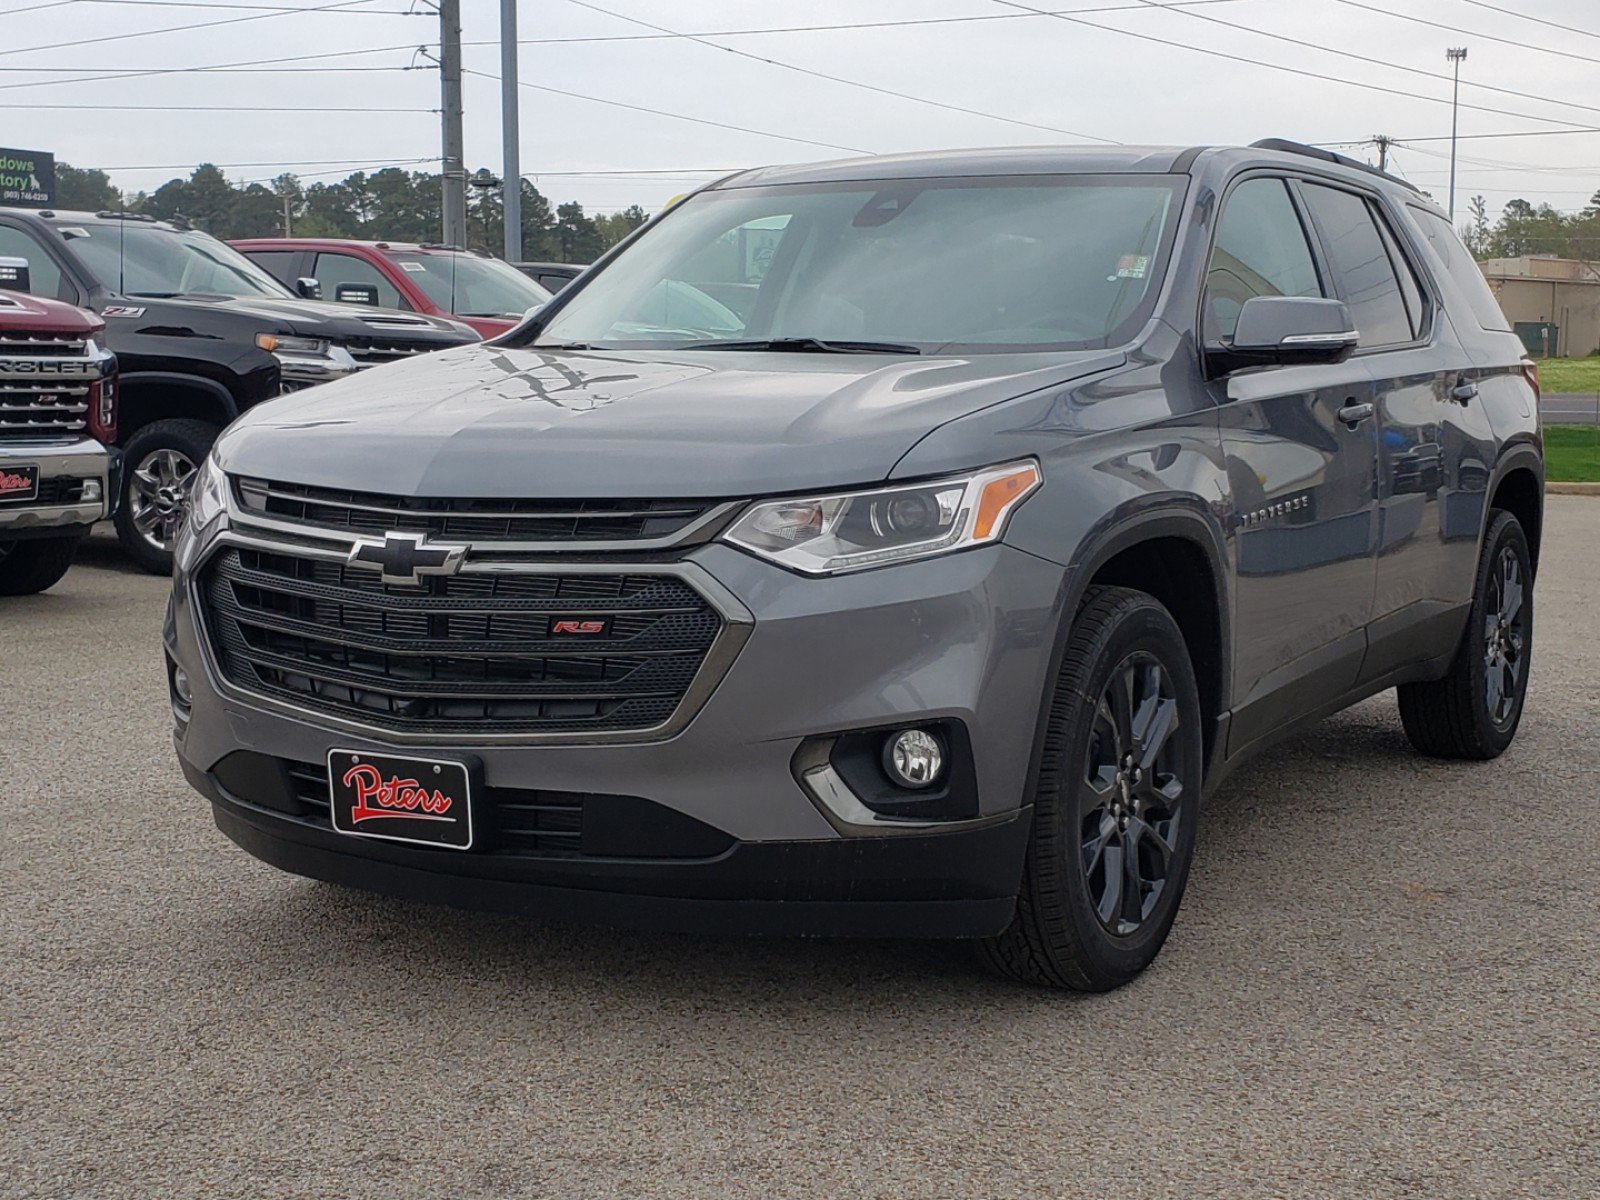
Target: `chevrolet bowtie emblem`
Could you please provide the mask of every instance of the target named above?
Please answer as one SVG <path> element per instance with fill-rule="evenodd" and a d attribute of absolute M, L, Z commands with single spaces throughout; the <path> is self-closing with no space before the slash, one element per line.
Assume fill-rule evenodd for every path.
<path fill-rule="evenodd" d="M 346 559 L 349 566 L 381 572 L 382 582 L 389 585 L 421 586 L 424 576 L 448 576 L 458 573 L 469 548 L 463 545 L 444 545 L 431 543 L 425 534 L 388 532 L 382 540 L 358 539 Z"/>

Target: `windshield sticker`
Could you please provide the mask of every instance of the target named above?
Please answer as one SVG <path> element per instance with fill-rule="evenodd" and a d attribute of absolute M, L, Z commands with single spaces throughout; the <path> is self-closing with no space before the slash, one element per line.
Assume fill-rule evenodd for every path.
<path fill-rule="evenodd" d="M 113 317 L 136 318 L 144 315 L 146 309 L 142 306 L 108 306 L 99 313 L 103 317 Z"/>
<path fill-rule="evenodd" d="M 1149 269 L 1150 255 L 1128 254 L 1119 258 L 1114 278 L 1127 279 L 1139 279 L 1145 277 Z"/>
<path fill-rule="evenodd" d="M 424 273 L 426 269 L 425 265 L 421 263 L 412 261 L 401 261 L 399 265 L 407 272 L 416 273 Z"/>

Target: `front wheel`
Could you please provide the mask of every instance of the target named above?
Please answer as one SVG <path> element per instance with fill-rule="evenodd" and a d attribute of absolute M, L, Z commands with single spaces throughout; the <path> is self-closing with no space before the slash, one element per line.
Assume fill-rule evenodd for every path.
<path fill-rule="evenodd" d="M 1448 673 L 1440 680 L 1402 685 L 1398 689 L 1399 709 L 1406 735 L 1418 751 L 1436 757 L 1481 760 L 1496 758 L 1511 744 L 1520 722 L 1527 688 L 1533 643 L 1532 559 L 1523 526 L 1510 512 L 1492 512 L 1465 633 Z"/>
<path fill-rule="evenodd" d="M 71 537 L 20 541 L 0 542 L 0 596 L 32 595 L 47 590 L 62 579 L 72 565 L 80 537 Z"/>
<path fill-rule="evenodd" d="M 199 420 L 174 419 L 155 422 L 139 430 L 125 446 L 124 490 L 115 521 L 118 537 L 126 553 L 142 568 L 156 574 L 170 574 L 176 542 L 187 512 L 188 487 L 194 473 L 205 460 L 219 432 L 218 427 Z"/>
<path fill-rule="evenodd" d="M 981 944 L 981 955 L 997 971 L 1026 982 L 1089 991 L 1106 991 L 1129 982 L 1153 960 L 1171 930 L 1193 856 L 1202 774 L 1202 721 L 1195 676 L 1182 634 L 1166 609 L 1150 595 L 1124 588 L 1092 587 L 1072 629 L 1050 705 L 1045 743 L 1036 779 L 1032 835 L 1015 917 L 1007 931 Z"/>

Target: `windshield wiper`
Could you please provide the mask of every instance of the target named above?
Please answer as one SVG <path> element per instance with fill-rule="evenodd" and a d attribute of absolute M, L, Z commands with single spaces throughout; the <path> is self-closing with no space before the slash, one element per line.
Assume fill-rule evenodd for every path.
<path fill-rule="evenodd" d="M 812 337 L 786 337 L 763 340 L 733 341 L 706 341 L 675 347 L 681 350 L 712 350 L 860 354 L 890 354 L 917 355 L 921 353 L 920 348 L 908 344 L 888 342 L 844 340 L 825 340 Z"/>

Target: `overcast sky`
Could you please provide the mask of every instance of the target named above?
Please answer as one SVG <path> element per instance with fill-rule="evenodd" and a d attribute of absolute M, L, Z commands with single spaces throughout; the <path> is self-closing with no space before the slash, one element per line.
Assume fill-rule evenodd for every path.
<path fill-rule="evenodd" d="M 999 0 L 521 0 L 521 81 L 521 90 L 522 167 L 547 195 L 605 212 L 635 202 L 652 211 L 714 169 L 925 148 L 1102 140 L 1161 144 L 1232 143 L 1275 135 L 1324 144 L 1358 142 L 1381 132 L 1411 143 L 1393 150 L 1393 168 L 1444 201 L 1450 129 L 1448 46 L 1464 45 L 1461 134 L 1517 132 L 1524 136 L 1462 140 L 1457 216 L 1471 194 L 1484 193 L 1493 215 L 1514 195 L 1575 211 L 1600 187 L 1600 132 L 1550 132 L 1600 124 L 1600 3 L 1595 0 L 1087 0 L 1022 0 L 1028 8 L 1084 14 L 1072 21 L 1026 13 Z M 439 117 L 432 111 L 440 102 L 437 72 L 405 69 L 418 45 L 437 42 L 437 20 L 424 0 L 360 0 L 326 12 L 327 0 L 0 0 L 0 145 L 50 151 L 75 165 L 105 167 L 120 187 L 147 190 L 205 160 L 225 165 L 231 179 L 267 179 L 285 169 L 316 179 L 439 154 Z M 469 74 L 465 87 L 467 164 L 501 169 L 498 82 Z M 466 68 L 498 77 L 499 0 L 463 0 Z M 728 30 L 974 17 L 999 19 L 729 36 Z M 312 54 L 334 55 L 256 72 L 196 73 L 191 68 Z M 812 76 L 756 59 L 766 59 L 989 115 L 971 115 Z M 753 58 L 681 38 L 665 38 L 595 6 L 680 33 L 698 33 Z M 85 68 L 123 72 L 178 68 L 184 73 L 84 82 Z M 601 104 L 599 99 L 745 128 L 745 132 Z M 328 112 L 229 112 L 226 107 L 322 107 Z M 1218 56 L 1231 55 L 1331 77 L 1313 78 Z M 150 111 L 139 106 L 195 106 L 195 111 Z M 1375 160 L 1371 146 L 1342 149 Z"/>

